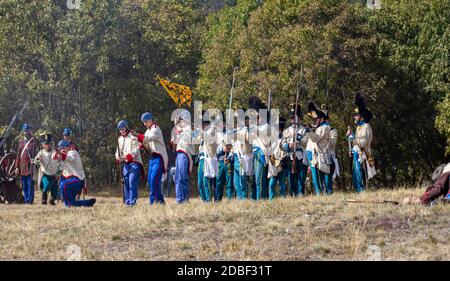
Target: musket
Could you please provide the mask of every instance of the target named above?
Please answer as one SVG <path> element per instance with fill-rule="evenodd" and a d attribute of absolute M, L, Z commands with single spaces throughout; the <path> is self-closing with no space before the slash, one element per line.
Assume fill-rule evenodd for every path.
<path fill-rule="evenodd" d="M 397 205 L 401 202 L 390 200 L 370 200 L 372 201 L 365 200 L 347 199 L 346 202 L 351 203 L 358 203 L 375 204 L 392 204 Z"/>
<path fill-rule="evenodd" d="M 230 111 L 229 110 L 229 114 L 231 113 L 233 97 L 233 95 L 235 83 L 236 78 L 235 78 L 237 67 L 234 67 L 233 72 L 232 83 L 230 92 L 229 107 L 228 107 Z M 227 116 L 228 118 L 231 116 Z"/>
<path fill-rule="evenodd" d="M 400 203 L 401 202 L 390 200 L 378 200 L 372 201 L 374 200 L 369 201 L 365 200 L 347 199 L 346 200 L 330 202 L 316 201 L 312 201 L 306 200 L 305 202 L 312 204 L 329 205 L 338 205 L 341 203 L 355 203 L 374 204 L 390 204 L 399 205 Z"/>
<path fill-rule="evenodd" d="M 293 174 L 297 174 L 296 159 L 297 140 L 298 136 L 298 122 L 299 122 L 297 114 L 299 94 L 300 88 L 302 82 L 303 68 L 303 64 L 301 67 L 300 80 L 300 81 L 301 82 L 297 83 L 296 97 L 295 107 L 294 126 L 294 138 L 293 142 L 294 146 L 293 151 L 293 157 L 291 173 Z"/>
<path fill-rule="evenodd" d="M 15 114 L 15 115 L 8 126 L 3 135 L 0 141 L 0 147 L 1 149 L 6 141 L 6 140 L 10 133 L 11 128 L 12 128 L 22 114 L 28 104 L 28 102 L 25 102 L 25 103 L 19 112 Z"/>
<path fill-rule="evenodd" d="M 117 147 L 119 158 L 119 163 L 117 164 L 116 165 L 116 170 L 118 170 L 119 179 L 121 179 L 121 181 L 119 181 L 119 186 L 121 183 L 122 195 L 123 203 L 125 203 L 125 196 L 124 192 L 125 186 L 125 181 L 123 173 L 123 166 L 122 162 L 120 162 L 121 156 L 121 152 L 119 144 L 119 142 L 117 143 Z"/>
<path fill-rule="evenodd" d="M 235 85 L 236 77 L 236 71 L 238 68 L 239 67 L 234 67 L 233 70 L 232 83 L 230 91 L 230 95 L 228 111 L 227 122 L 232 122 L 231 119 L 232 118 L 231 113 L 233 98 L 234 89 Z M 226 128 L 225 130 L 225 137 L 227 149 L 227 152 L 225 153 L 225 157 L 224 161 L 228 161 L 229 149 L 228 141 L 228 137 L 227 135 L 228 133 Z M 228 169 L 228 173 L 231 174 L 231 164 L 227 163 L 229 165 Z"/>

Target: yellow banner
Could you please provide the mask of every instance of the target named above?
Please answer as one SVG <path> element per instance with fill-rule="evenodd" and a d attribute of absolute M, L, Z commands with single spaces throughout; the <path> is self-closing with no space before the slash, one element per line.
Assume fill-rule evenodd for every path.
<path fill-rule="evenodd" d="M 158 76 L 156 76 L 156 77 L 172 99 L 177 105 L 177 107 L 181 107 L 183 104 L 187 104 L 189 108 L 190 107 L 192 100 L 192 92 L 190 88 L 190 87 L 179 84 L 173 83 L 167 80 L 163 79 Z"/>

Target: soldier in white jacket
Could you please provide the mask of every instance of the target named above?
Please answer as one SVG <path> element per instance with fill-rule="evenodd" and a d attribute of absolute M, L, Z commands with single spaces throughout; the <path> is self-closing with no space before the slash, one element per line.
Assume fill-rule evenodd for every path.
<path fill-rule="evenodd" d="M 251 133 L 252 128 L 249 123 L 249 117 L 245 115 L 245 125 L 240 128 L 237 128 L 236 140 L 233 145 L 233 153 L 234 169 L 233 184 L 236 191 L 236 195 L 238 199 L 244 199 L 248 197 L 256 201 L 256 190 L 254 174 L 253 158 L 252 144 L 250 143 Z"/>
<path fill-rule="evenodd" d="M 93 198 L 88 200 L 76 200 L 77 195 L 80 193 L 85 186 L 85 174 L 80 156 L 73 146 L 66 140 L 61 140 L 58 144 L 58 153 L 54 155 L 54 159 L 58 159 L 62 172 L 60 187 L 61 193 L 65 206 L 70 207 L 77 207 L 81 206 L 90 207 L 94 205 L 97 199 Z"/>
<path fill-rule="evenodd" d="M 145 134 L 138 134 L 137 137 L 138 141 L 144 145 L 150 152 L 151 156 L 149 162 L 147 182 L 150 190 L 150 205 L 156 203 L 165 204 L 164 198 L 161 189 L 161 182 L 163 175 L 166 175 L 168 167 L 168 157 L 164 141 L 162 132 L 159 126 L 155 123 L 153 115 L 149 112 L 146 112 L 141 115 L 141 121 L 147 129 Z"/>
<path fill-rule="evenodd" d="M 215 191 L 216 185 L 216 178 L 218 174 L 218 161 L 216 157 L 216 154 L 218 146 L 218 134 L 216 126 L 207 120 L 203 120 L 202 125 L 202 143 L 199 149 L 199 157 L 201 158 L 199 161 L 199 174 L 203 177 L 198 179 L 200 195 L 203 201 L 210 202 Z"/>
<path fill-rule="evenodd" d="M 117 127 L 121 135 L 118 140 L 118 146 L 115 154 L 116 162 L 121 164 L 124 182 L 123 200 L 125 205 L 132 206 L 136 204 L 138 196 L 138 187 L 143 165 L 139 147 L 139 143 L 137 137 L 133 135 L 128 127 L 128 123 L 124 120 L 120 120 Z"/>
<path fill-rule="evenodd" d="M 276 195 L 276 186 L 278 182 L 280 189 L 280 194 L 282 197 L 286 197 L 286 179 L 288 175 L 288 171 L 285 167 L 285 161 L 287 157 L 287 152 L 282 150 L 282 140 L 283 132 L 285 127 L 286 119 L 280 117 L 279 126 L 279 136 L 278 140 L 272 143 L 269 158 L 268 168 L 269 188 L 269 200 L 275 199 Z"/>
<path fill-rule="evenodd" d="M 175 125 L 172 131 L 171 143 L 176 146 L 177 157 L 176 158 L 175 186 L 176 196 L 176 202 L 179 204 L 188 202 L 189 198 L 189 177 L 192 171 L 193 165 L 192 157 L 193 151 L 192 136 L 191 121 L 190 123 L 191 118 L 190 113 L 184 109 L 174 113 L 173 120 Z"/>
<path fill-rule="evenodd" d="M 364 100 L 359 92 L 354 99 L 357 106 L 355 110 L 356 114 L 354 116 L 355 125 L 357 126 L 355 135 L 349 128 L 347 135 L 348 139 L 353 143 L 352 152 L 353 163 L 352 178 L 356 192 L 362 192 L 367 186 L 367 181 L 376 174 L 372 154 L 371 145 L 373 137 L 372 129 L 369 123 L 372 118 L 372 113 L 366 108 Z"/>
<path fill-rule="evenodd" d="M 51 134 L 45 131 L 41 136 L 41 141 L 43 149 L 39 151 L 34 159 L 34 163 L 40 166 L 38 173 L 38 186 L 42 193 L 42 204 L 46 206 L 48 198 L 49 191 L 51 195 L 50 205 L 55 205 L 55 201 L 58 196 L 58 191 L 57 174 L 59 170 L 59 164 L 56 159 L 56 151 L 52 147 L 52 143 L 53 139 Z"/>
<path fill-rule="evenodd" d="M 222 126 L 222 124 L 218 124 L 217 131 L 217 140 L 218 144 L 216 152 L 216 157 L 218 161 L 218 173 L 216 179 L 216 186 L 214 194 L 214 201 L 217 202 L 222 201 L 224 188 L 225 186 L 226 195 L 227 199 L 231 199 L 234 197 L 233 182 L 233 161 L 232 144 L 231 133 L 227 131 L 226 127 Z"/>
<path fill-rule="evenodd" d="M 300 123 L 302 114 L 300 106 L 297 106 L 297 113 L 294 106 L 290 110 L 290 121 L 291 125 L 283 131 L 282 144 L 282 148 L 287 154 L 286 166 L 285 169 L 287 173 L 290 189 L 290 194 L 293 196 L 300 196 L 305 194 L 305 182 L 308 170 L 308 163 L 305 152 L 308 139 L 305 126 Z M 298 139 L 294 140 L 296 135 Z M 294 164 L 296 168 L 292 168 Z M 295 133 L 297 129 L 297 134 Z"/>
<path fill-rule="evenodd" d="M 308 140 L 306 151 L 313 184 L 316 195 L 319 195 L 326 190 L 325 187 L 325 175 L 330 174 L 330 157 L 328 147 L 330 136 L 330 127 L 325 118 L 325 113 L 317 108 L 313 102 L 310 102 L 308 106 L 308 115 L 313 119 L 314 127 L 310 128 L 307 134 Z"/>
<path fill-rule="evenodd" d="M 268 167 L 269 155 L 271 144 L 271 140 L 269 135 L 270 129 L 269 124 L 265 121 L 263 117 L 258 114 L 257 119 L 257 127 L 256 129 L 257 133 L 253 143 L 254 167 L 255 174 L 256 196 L 256 200 L 264 199 L 268 198 Z M 257 96 L 253 96 L 249 98 L 249 108 L 253 109 L 258 111 L 262 109 L 267 109 L 267 107 Z"/>

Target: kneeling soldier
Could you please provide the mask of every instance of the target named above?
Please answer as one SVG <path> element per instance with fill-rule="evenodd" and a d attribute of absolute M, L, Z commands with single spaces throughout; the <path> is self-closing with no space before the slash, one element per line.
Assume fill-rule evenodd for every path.
<path fill-rule="evenodd" d="M 93 198 L 88 200 L 76 200 L 76 196 L 81 192 L 85 185 L 85 175 L 80 156 L 77 151 L 72 147 L 68 141 L 62 140 L 58 144 L 58 152 L 55 154 L 53 159 L 57 159 L 60 161 L 60 165 L 62 169 L 62 175 L 60 183 L 60 188 L 62 197 L 64 204 L 68 207 L 74 206 L 75 207 L 81 206 L 90 207 L 94 205 L 97 199 Z"/>

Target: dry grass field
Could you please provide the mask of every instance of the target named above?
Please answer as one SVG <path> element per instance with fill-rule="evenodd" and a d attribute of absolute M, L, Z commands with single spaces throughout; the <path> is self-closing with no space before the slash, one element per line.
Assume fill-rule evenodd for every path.
<path fill-rule="evenodd" d="M 187 204 L 177 206 L 173 198 L 168 198 L 166 206 L 148 206 L 147 194 L 141 192 L 137 207 L 132 208 L 121 205 L 121 198 L 100 193 L 96 195 L 98 204 L 93 208 L 65 208 L 60 204 L 54 207 L 48 206 L 0 205 L 0 260 L 199 260 L 398 260 L 450 260 L 450 205 L 438 205 L 431 207 L 408 205 L 349 203 L 345 199 L 376 200 L 400 200 L 409 195 L 420 195 L 424 189 L 396 189 L 365 192 L 359 195 L 351 193 L 338 193 L 328 196 L 280 199 L 256 202 L 249 201 L 225 200 L 218 204 L 204 204 L 196 197 Z M 41 199 L 38 191 L 35 199 Z"/>

